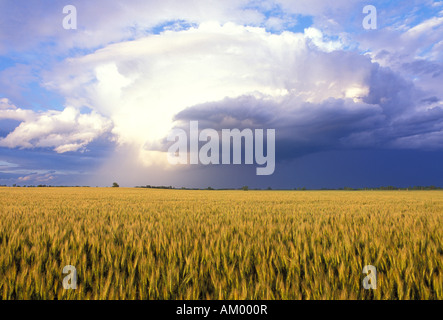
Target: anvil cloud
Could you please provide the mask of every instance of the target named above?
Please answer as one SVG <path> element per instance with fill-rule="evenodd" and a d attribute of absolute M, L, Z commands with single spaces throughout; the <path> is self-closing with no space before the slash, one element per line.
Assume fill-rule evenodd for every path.
<path fill-rule="evenodd" d="M 140 1 L 96 1 L 103 6 L 101 11 L 84 1 L 73 1 L 78 13 L 78 30 L 65 30 L 61 27 L 63 2 L 57 2 L 44 9 L 31 0 L 25 10 L 18 10 L 18 4 L 1 3 L 4 27 L 0 36 L 0 126 L 0 162 L 15 164 L 1 167 L 5 182 L 32 181 L 32 170 L 50 173 L 51 167 L 21 161 L 24 150 L 82 157 L 92 151 L 101 164 L 84 182 L 94 184 L 106 184 L 117 179 L 127 185 L 179 183 L 200 186 L 221 174 L 217 168 L 207 176 L 208 168 L 170 167 L 166 158 L 167 136 L 172 128 L 184 128 L 191 120 L 217 130 L 233 128 L 276 129 L 276 172 L 279 166 L 291 172 L 305 169 L 296 165 L 297 159 L 324 152 L 343 154 L 343 150 L 410 150 L 418 152 L 440 153 L 443 142 L 442 46 L 443 36 L 443 3 L 434 1 L 402 1 L 395 6 L 376 1 L 379 25 L 377 30 L 366 30 L 361 26 L 363 1 L 223 1 L 210 6 L 204 1 L 166 1 L 159 3 Z M 53 173 L 51 181 L 67 183 L 70 175 Z M 15 180 L 13 172 L 26 167 L 30 173 Z M 261 182 L 245 174 L 244 182 L 261 186 Z M 320 179 L 315 187 L 336 185 Z M 426 172 L 429 177 L 443 174 Z M 78 171 L 86 171 L 83 162 Z M 194 180 L 186 180 L 190 171 Z M 293 182 L 281 181 L 283 187 Z"/>

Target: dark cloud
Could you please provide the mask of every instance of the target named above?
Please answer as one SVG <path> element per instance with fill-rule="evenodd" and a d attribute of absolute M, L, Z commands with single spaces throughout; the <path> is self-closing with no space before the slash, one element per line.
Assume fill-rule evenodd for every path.
<path fill-rule="evenodd" d="M 267 97 L 243 96 L 236 98 L 227 98 L 221 101 L 202 104 L 185 109 L 175 116 L 176 126 L 187 130 L 190 121 L 199 121 L 199 129 L 212 128 L 217 130 L 234 128 L 243 129 L 247 128 L 276 129 L 277 161 L 285 161 L 316 152 L 343 149 L 376 148 L 393 148 L 434 149 L 440 146 L 436 139 L 443 131 L 443 109 L 439 107 L 423 109 L 421 105 L 439 101 L 436 97 L 421 99 L 423 93 L 410 82 L 388 68 L 383 68 L 373 63 L 370 75 L 367 80 L 370 92 L 360 100 L 328 98 L 319 103 L 311 103 L 300 100 L 296 94 L 289 95 L 282 99 Z"/>
<path fill-rule="evenodd" d="M 421 102 L 428 104 L 431 104 L 439 102 L 441 100 L 437 97 L 433 96 L 433 97 L 426 98 L 421 100 Z"/>
<path fill-rule="evenodd" d="M 428 74 L 435 78 L 443 74 L 443 65 L 440 64 L 432 61 L 429 61 L 422 59 L 418 60 L 416 60 L 412 62 L 406 63 L 403 64 L 403 68 L 408 71 L 409 71 L 418 76 L 419 75 L 424 74 Z"/>

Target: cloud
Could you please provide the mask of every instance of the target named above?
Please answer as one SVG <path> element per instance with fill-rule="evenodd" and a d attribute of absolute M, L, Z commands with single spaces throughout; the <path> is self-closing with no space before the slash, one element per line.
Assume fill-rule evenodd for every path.
<path fill-rule="evenodd" d="M 23 110 L 10 104 L 7 99 L 0 99 L 0 119 L 12 119 L 22 121 L 18 127 L 4 138 L 0 138 L 0 146 L 11 148 L 53 148 L 58 153 L 82 150 L 92 141 L 110 130 L 112 126 L 110 121 L 97 113 L 93 111 L 87 114 L 82 114 L 79 110 L 72 107 L 67 107 L 62 111 L 57 111 L 35 112 L 31 110 Z"/>
<path fill-rule="evenodd" d="M 20 10 L 4 1 L 0 5 L 0 51 L 14 57 L 0 73 L 1 95 L 15 101 L 19 108 L 5 99 L 0 100 L 0 120 L 21 123 L 12 130 L 2 128 L 0 146 L 10 148 L 51 148 L 56 152 L 83 151 L 95 141 L 112 134 L 118 146 L 113 156 L 107 156 L 104 175 L 125 164 L 133 177 L 138 177 L 145 167 L 166 163 L 164 138 L 173 126 L 185 126 L 185 121 L 198 120 L 212 128 L 276 128 L 280 159 L 291 159 L 314 151 L 347 148 L 394 148 L 439 149 L 442 126 L 442 25 L 441 8 L 431 1 L 373 2 L 379 14 L 379 29 L 369 31 L 362 28 L 364 1 L 333 1 L 198 1 L 95 1 L 78 0 L 70 2 L 78 9 L 78 30 L 65 30 L 61 27 L 63 2 L 30 1 Z M 35 85 L 58 94 L 66 100 L 46 106 L 36 101 Z M 290 32 L 307 16 L 310 22 L 303 33 Z M 19 96 L 30 96 L 27 104 Z M 55 104 L 67 106 L 58 111 Z"/>
<path fill-rule="evenodd" d="M 231 23 L 221 25 L 212 21 L 187 30 L 169 31 L 135 40 L 111 45 L 85 56 L 67 60 L 45 75 L 46 85 L 66 97 L 68 104 L 78 108 L 86 106 L 110 119 L 114 125 L 112 131 L 120 145 L 132 145 L 139 160 L 148 165 L 165 162 L 165 156 L 158 150 L 164 150 L 163 140 L 174 125 L 173 120 L 195 120 L 210 121 L 212 127 L 218 127 L 217 123 L 232 127 L 246 125 L 276 128 L 285 143 L 293 143 L 292 148 L 308 151 L 317 148 L 343 147 L 347 142 L 351 147 L 401 145 L 393 142 L 401 137 L 402 119 L 408 117 L 413 118 L 426 113 L 427 103 L 421 101 L 434 96 L 423 91 L 411 81 L 387 67 L 382 67 L 372 61 L 370 56 L 343 50 L 339 44 L 324 37 L 320 31 L 310 27 L 303 33 L 284 32 L 280 34 L 271 34 L 262 28 L 241 26 Z M 411 135 L 416 128 L 409 123 Z"/>
<path fill-rule="evenodd" d="M 420 21 L 417 23 L 403 24 L 399 26 L 390 26 L 373 31 L 359 34 L 354 39 L 359 42 L 360 48 L 364 50 L 368 50 L 374 60 L 384 66 L 389 66 L 400 72 L 404 63 L 410 63 L 416 60 L 425 59 L 431 62 L 437 62 L 441 63 L 441 57 L 439 54 L 441 43 L 443 36 L 443 17 L 441 13 L 436 13 L 436 16 L 432 16 Z M 413 14 L 413 20 L 415 22 L 417 14 Z M 393 10 L 394 13 L 401 10 Z M 399 17 L 404 17 L 404 15 L 399 15 Z"/>
<path fill-rule="evenodd" d="M 343 43 L 340 41 L 335 41 L 327 40 L 324 36 L 320 30 L 312 27 L 305 29 L 305 36 L 312 41 L 313 44 L 318 48 L 326 52 L 329 52 L 343 48 Z"/>
<path fill-rule="evenodd" d="M 369 77 L 371 63 L 369 58 L 337 50 L 328 54 L 323 46 L 327 41 L 317 37 L 317 44 L 311 42 L 313 29 L 309 29 L 306 34 L 285 32 L 278 35 L 267 32 L 264 28 L 246 27 L 230 23 L 221 25 L 212 21 L 187 30 L 169 31 L 132 41 L 110 45 L 91 54 L 77 58 L 69 59 L 44 76 L 46 87 L 55 90 L 67 98 L 67 104 L 79 108 L 86 106 L 112 120 L 114 126 L 112 131 L 120 144 L 132 144 L 140 150 L 140 158 L 147 158 L 144 147 L 150 145 L 153 151 L 172 126 L 172 118 L 185 108 L 208 102 L 220 101 L 228 97 L 233 98 L 245 95 L 273 97 L 278 100 L 289 94 L 294 95 L 307 102 L 318 103 L 330 98 L 343 99 L 347 98 L 359 101 L 368 89 L 364 80 Z"/>
<path fill-rule="evenodd" d="M 412 83 L 395 74 L 392 70 L 372 64 L 368 75 L 360 85 L 369 89 L 359 97 L 332 97 L 314 102 L 307 102 L 295 92 L 278 99 L 270 96 L 244 96 L 236 98 L 228 98 L 221 101 L 202 104 L 185 109 L 174 117 L 176 126 L 186 130 L 190 121 L 198 120 L 201 129 L 212 128 L 219 130 L 226 128 L 269 128 L 276 129 L 278 152 L 277 160 L 281 161 L 314 152 L 337 149 L 374 148 L 437 150 L 442 147 L 443 121 L 443 105 L 437 97 L 422 98 L 424 93 Z"/>
<path fill-rule="evenodd" d="M 9 99 L 5 98 L 1 98 L 0 101 L 0 119 L 6 119 L 22 121 L 28 120 L 32 120 L 36 117 L 34 117 L 35 113 L 31 110 L 25 110 L 18 108 L 9 101 Z"/>
<path fill-rule="evenodd" d="M 115 0 L 97 0 L 93 2 L 86 0 L 71 0 L 68 4 L 76 6 L 78 18 L 78 30 L 63 30 L 62 23 L 64 18 L 63 7 L 68 3 L 50 0 L 27 0 L 25 5 L 17 7 L 17 3 L 12 3 L 5 1 L 0 2 L 0 52 L 19 52 L 29 50 L 63 52 L 73 48 L 80 49 L 95 49 L 113 43 L 142 37 L 165 25 L 180 21 L 190 24 L 200 24 L 207 21 L 215 21 L 221 24 L 232 22 L 240 25 L 261 26 L 280 31 L 283 26 L 293 26 L 297 15 L 314 16 L 316 27 L 327 29 L 342 29 L 342 24 L 357 14 L 361 14 L 362 5 L 361 1 L 333 0 L 279 0 L 273 1 L 237 0 L 214 1 L 196 0 L 187 1 L 177 0 L 130 0 L 123 2 Z"/>
<path fill-rule="evenodd" d="M 46 183 L 51 181 L 54 180 L 55 177 L 50 173 L 43 174 L 39 174 L 35 173 L 30 175 L 18 177 L 18 181 L 21 182 L 27 182 L 42 183 Z"/>
<path fill-rule="evenodd" d="M 181 20 L 193 23 L 198 23 L 209 20 L 218 21 L 224 23 L 229 21 L 256 25 L 264 19 L 264 15 L 254 10 L 242 8 L 250 1 L 241 0 L 209 1 L 191 1 L 169 0 L 160 1 L 148 0 L 130 0 L 123 2 L 115 0 L 97 0 L 93 2 L 86 0 L 73 0 L 68 3 L 50 0 L 27 0 L 25 5 L 21 6 L 4 1 L 0 2 L 0 52 L 29 50 L 36 49 L 46 51 L 64 52 L 70 48 L 85 49 L 97 48 L 113 42 L 118 42 L 143 36 L 150 32 L 155 27 L 169 22 Z M 77 30 L 66 30 L 61 26 L 64 18 L 63 7 L 68 4 L 73 5 L 77 8 L 78 24 Z"/>
<path fill-rule="evenodd" d="M 9 161 L 4 161 L 0 160 L 0 169 L 5 169 L 14 168 L 18 167 L 18 165 L 13 163 L 7 162 Z"/>
<path fill-rule="evenodd" d="M 316 151 L 333 149 L 346 147 L 341 143 L 341 138 L 346 137 L 355 132 L 359 132 L 370 129 L 382 124 L 385 120 L 382 110 L 378 105 L 373 105 L 357 102 L 349 98 L 338 99 L 334 98 L 329 98 L 318 103 L 305 102 L 295 94 L 290 94 L 277 101 L 270 96 L 262 99 L 251 96 L 244 96 L 233 99 L 227 99 L 223 101 L 205 104 L 189 108 L 179 113 L 175 118 L 177 126 L 186 130 L 189 126 L 189 121 L 198 119 L 200 128 L 213 128 L 217 130 L 228 128 L 275 129 L 277 142 L 277 161 L 283 161 Z"/>
<path fill-rule="evenodd" d="M 443 36 L 443 18 L 440 13 L 435 12 L 435 16 L 429 15 L 420 19 L 420 10 L 427 10 L 432 12 L 432 2 L 428 1 L 421 7 L 413 5 L 409 17 L 398 26 L 391 26 L 359 35 L 354 38 L 360 42 L 359 46 L 373 61 L 390 70 L 391 76 L 395 76 L 398 80 L 390 79 L 387 73 L 381 78 L 372 80 L 375 84 L 380 95 L 383 90 L 388 90 L 393 84 L 398 85 L 402 82 L 401 86 L 410 90 L 399 90 L 403 98 L 392 90 L 388 91 L 395 96 L 386 96 L 382 99 L 386 101 L 390 99 L 397 104 L 391 103 L 391 109 L 394 113 L 400 110 L 419 108 L 424 109 L 428 108 L 418 101 L 418 97 L 413 95 L 420 95 L 423 101 L 431 97 L 435 101 L 429 104 L 429 107 L 439 107 L 442 99 L 441 84 L 443 80 L 443 64 L 440 47 Z M 402 12 L 404 5 L 389 13 Z M 402 79 L 404 81 L 396 81 Z"/>

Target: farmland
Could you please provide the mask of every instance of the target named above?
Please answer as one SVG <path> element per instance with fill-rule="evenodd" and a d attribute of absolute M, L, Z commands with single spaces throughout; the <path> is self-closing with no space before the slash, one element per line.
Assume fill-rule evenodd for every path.
<path fill-rule="evenodd" d="M 206 191 L 106 188 L 0 188 L 0 299 L 377 299 L 443 299 L 443 191 Z M 77 290 L 63 290 L 63 267 L 67 265 L 76 266 L 78 277 Z M 362 285 L 364 265 L 374 265 L 377 270 L 377 290 L 365 290 Z"/>

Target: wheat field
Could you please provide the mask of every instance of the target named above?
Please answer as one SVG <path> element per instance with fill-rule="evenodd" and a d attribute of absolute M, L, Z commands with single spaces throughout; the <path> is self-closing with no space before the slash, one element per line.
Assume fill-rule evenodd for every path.
<path fill-rule="evenodd" d="M 442 247 L 443 191 L 199 191 L 113 188 L 0 188 L 0 299 L 282 299 L 443 299 L 443 251 Z M 364 265 L 374 265 L 377 270 L 377 290 L 365 290 L 362 285 Z M 63 290 L 64 265 L 76 266 L 78 277 L 76 290 Z"/>

